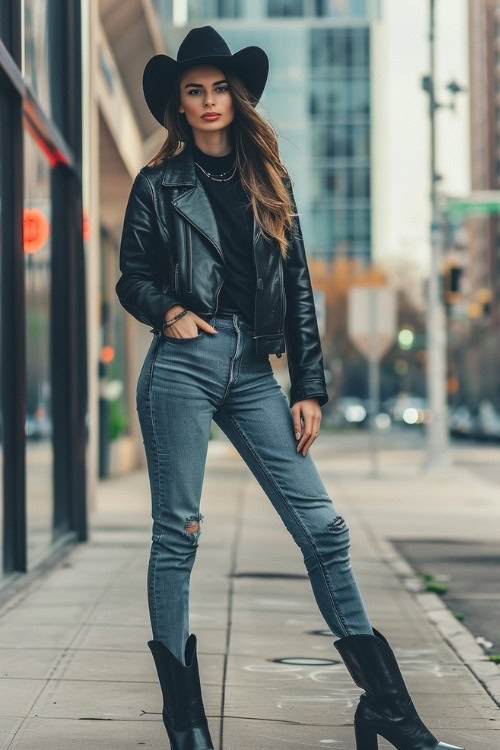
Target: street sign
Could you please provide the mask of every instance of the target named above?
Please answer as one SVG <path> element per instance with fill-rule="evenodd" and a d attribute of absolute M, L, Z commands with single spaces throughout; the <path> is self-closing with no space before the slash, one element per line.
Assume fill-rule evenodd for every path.
<path fill-rule="evenodd" d="M 396 296 L 394 290 L 380 286 L 354 286 L 349 289 L 348 300 L 348 334 L 361 353 L 369 360 L 369 390 L 370 402 L 369 413 L 371 444 L 372 476 L 378 476 L 377 419 L 380 397 L 380 359 L 388 350 L 394 342 L 396 334 Z"/>
<path fill-rule="evenodd" d="M 396 311 L 396 299 L 394 290 L 384 287 L 352 286 L 349 291 L 348 300 L 348 314 L 347 319 L 349 336 L 360 352 L 366 357 L 377 361 L 384 356 L 394 342 L 397 328 Z"/>
<path fill-rule="evenodd" d="M 469 196 L 462 198 L 455 198 L 449 197 L 446 203 L 446 211 L 450 213 L 487 215 L 500 213 L 500 191 L 494 190 L 480 190 L 472 192 Z"/>

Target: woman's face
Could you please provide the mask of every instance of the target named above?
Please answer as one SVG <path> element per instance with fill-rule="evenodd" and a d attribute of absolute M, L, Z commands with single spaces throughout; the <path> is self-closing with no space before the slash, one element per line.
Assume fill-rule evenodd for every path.
<path fill-rule="evenodd" d="M 188 123 L 193 129 L 205 133 L 217 131 L 227 127 L 232 121 L 234 117 L 234 108 L 229 86 L 222 71 L 214 65 L 200 65 L 191 67 L 181 74 L 180 83 L 180 101 L 179 112 L 184 112 Z M 202 117 L 211 112 L 218 113 L 219 116 L 212 119 Z"/>

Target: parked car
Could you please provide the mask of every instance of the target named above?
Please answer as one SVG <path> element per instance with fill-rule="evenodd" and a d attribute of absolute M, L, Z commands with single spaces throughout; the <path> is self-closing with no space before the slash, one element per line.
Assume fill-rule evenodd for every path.
<path fill-rule="evenodd" d="M 450 432 L 453 436 L 472 439 L 480 441 L 500 441 L 500 413 L 491 401 L 487 400 L 482 400 L 476 408 L 472 408 L 466 405 L 461 405 L 455 408 L 450 411 L 449 422 Z"/>
<path fill-rule="evenodd" d="M 470 408 L 465 405 L 460 405 L 460 406 L 450 409 L 449 414 L 448 423 L 450 434 L 458 438 L 472 438 L 475 423 L 475 419 Z"/>
<path fill-rule="evenodd" d="M 335 427 L 358 426 L 363 425 L 367 420 L 368 413 L 367 408 L 361 398 L 353 396 L 343 396 L 338 399 L 331 412 L 329 420 L 330 424 Z"/>
<path fill-rule="evenodd" d="M 427 399 L 426 398 L 407 393 L 400 393 L 388 399 L 384 403 L 384 409 L 390 416 L 394 423 L 404 425 L 421 425 L 429 421 L 430 415 Z"/>
<path fill-rule="evenodd" d="M 46 438 L 50 438 L 52 434 L 52 421 L 50 417 L 46 415 L 43 411 L 39 410 L 33 414 L 27 414 L 25 424 L 25 434 L 27 439 L 36 440 L 40 440 Z"/>
<path fill-rule="evenodd" d="M 490 400 L 482 400 L 479 404 L 477 412 L 473 431 L 473 435 L 477 440 L 494 441 L 500 440 L 500 414 Z"/>

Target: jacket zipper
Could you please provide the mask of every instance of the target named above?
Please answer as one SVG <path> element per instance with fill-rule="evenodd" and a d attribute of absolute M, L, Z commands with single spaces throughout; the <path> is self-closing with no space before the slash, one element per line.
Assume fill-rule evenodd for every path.
<path fill-rule="evenodd" d="M 176 295 L 179 295 L 178 276 L 179 267 L 179 263 L 177 261 L 175 268 L 175 275 L 174 286 Z"/>
<path fill-rule="evenodd" d="M 224 263 L 225 266 L 226 264 L 223 254 L 222 253 L 222 252 L 215 242 L 210 238 L 207 234 L 197 227 L 198 231 L 211 242 L 216 249 L 218 253 L 221 257 Z M 186 220 L 187 221 L 189 221 L 185 215 L 177 206 L 175 202 L 172 202 L 172 204 L 175 208 Z"/>
<path fill-rule="evenodd" d="M 187 271 L 188 287 L 187 292 L 192 294 L 192 249 L 191 230 L 191 226 L 186 222 L 186 233 L 187 255 L 188 262 L 187 265 Z"/>
<path fill-rule="evenodd" d="M 225 274 L 223 279 L 217 291 L 216 296 L 216 305 L 215 310 L 212 314 L 212 316 L 215 316 L 218 308 L 219 294 L 223 284 L 226 278 L 227 274 Z"/>
<path fill-rule="evenodd" d="M 226 263 L 224 257 L 221 251 L 218 247 L 216 243 L 205 233 L 202 230 L 198 229 L 202 235 L 207 238 L 215 248 L 221 257 L 225 267 Z M 212 315 L 216 314 L 218 306 L 218 298 L 220 290 L 225 279 L 227 274 L 225 274 L 224 278 L 217 292 L 216 299 L 216 306 L 215 310 Z M 176 206 L 175 202 L 172 202 L 172 204 L 181 215 L 188 221 L 184 213 Z"/>
<path fill-rule="evenodd" d="M 175 281 L 174 285 L 175 291 L 177 295 L 179 294 L 178 287 L 178 278 L 179 264 L 177 261 L 175 268 Z M 216 305 L 215 310 L 212 315 L 216 314 L 218 307 L 218 300 L 220 291 L 224 282 L 226 278 L 227 274 L 225 274 L 216 294 Z"/>
<path fill-rule="evenodd" d="M 286 310 L 286 300 L 284 288 L 283 271 L 283 264 L 282 257 L 280 254 L 279 263 L 280 278 L 281 298 L 281 313 L 282 317 L 281 322 L 281 330 L 284 330 L 284 325 Z"/>
<path fill-rule="evenodd" d="M 253 248 L 254 262 L 256 275 L 256 279 L 258 279 L 257 261 L 256 256 L 255 247 L 260 234 L 260 229 L 258 229 L 255 239 L 253 243 Z M 254 303 L 254 334 L 257 329 L 256 326 L 256 313 L 257 309 L 256 298 L 255 294 Z"/>

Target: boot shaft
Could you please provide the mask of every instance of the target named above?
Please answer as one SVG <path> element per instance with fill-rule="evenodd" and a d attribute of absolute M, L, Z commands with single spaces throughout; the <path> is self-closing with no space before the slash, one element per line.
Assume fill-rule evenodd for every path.
<path fill-rule="evenodd" d="M 204 723 L 206 719 L 202 696 L 196 648 L 196 634 L 191 634 L 185 644 L 186 664 L 182 664 L 166 645 L 157 640 L 147 641 L 155 662 L 163 698 L 163 712 L 164 720 L 173 728 L 177 730 Z"/>
<path fill-rule="evenodd" d="M 333 643 L 340 654 L 354 682 L 366 691 L 363 697 L 372 705 L 377 706 L 393 707 L 398 713 L 404 713 L 411 700 L 398 664 L 392 649 L 383 635 L 373 627 L 374 635 L 362 634 L 344 637 Z"/>

